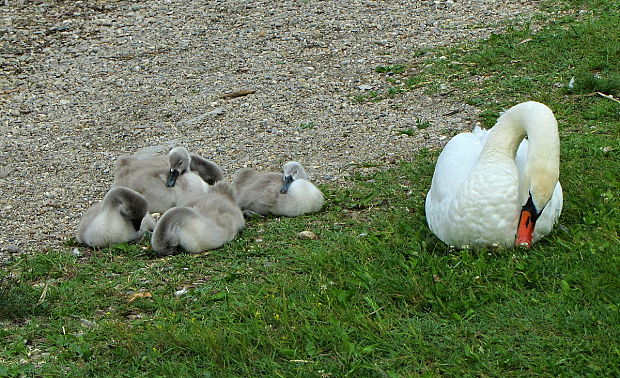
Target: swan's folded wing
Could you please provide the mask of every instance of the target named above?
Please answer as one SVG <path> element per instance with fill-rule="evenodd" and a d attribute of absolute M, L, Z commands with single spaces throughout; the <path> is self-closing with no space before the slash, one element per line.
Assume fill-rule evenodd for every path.
<path fill-rule="evenodd" d="M 487 137 L 486 135 L 487 131 L 478 129 L 475 133 L 464 133 L 457 135 L 450 140 L 440 155 L 436 165 L 431 188 L 431 194 L 433 201 L 438 202 L 453 195 L 467 178 L 478 160 L 482 148 Z"/>
<path fill-rule="evenodd" d="M 543 237 L 551 232 L 557 222 L 562 210 L 563 204 L 563 193 L 559 181 L 555 186 L 553 194 L 550 200 L 546 205 L 536 223 L 534 235 L 534 242 L 536 242 Z"/>
<path fill-rule="evenodd" d="M 206 182 L 211 185 L 223 179 L 224 175 L 222 169 L 215 163 L 211 161 L 205 159 L 198 155 L 192 154 L 191 156 L 190 169 L 196 173 Z"/>

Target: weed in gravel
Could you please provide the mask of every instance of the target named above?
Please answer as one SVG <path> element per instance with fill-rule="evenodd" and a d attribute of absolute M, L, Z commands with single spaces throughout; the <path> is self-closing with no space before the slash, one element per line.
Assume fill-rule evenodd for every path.
<path fill-rule="evenodd" d="M 372 102 L 377 102 L 382 100 L 384 98 L 376 91 L 369 91 L 367 92 L 362 94 L 354 95 L 351 97 L 354 101 L 359 103 Z"/>
<path fill-rule="evenodd" d="M 302 129 L 313 129 L 317 126 L 315 122 L 307 122 L 303 123 L 300 123 L 300 126 L 298 126 Z"/>
<path fill-rule="evenodd" d="M 417 130 L 418 129 L 412 128 L 406 128 L 408 129 L 399 130 L 398 133 L 405 135 L 412 136 L 416 134 Z"/>
<path fill-rule="evenodd" d="M 421 119 L 417 119 L 415 127 L 411 128 L 404 129 L 397 131 L 401 134 L 412 136 L 416 134 L 418 130 L 420 130 L 428 128 L 432 124 L 428 121 L 425 121 Z"/>
<path fill-rule="evenodd" d="M 425 129 L 431 126 L 431 123 L 428 121 L 426 121 L 421 119 L 417 119 L 416 122 L 416 128 L 419 129 Z"/>
<path fill-rule="evenodd" d="M 380 73 L 384 73 L 390 75 L 396 74 L 400 74 L 404 73 L 407 67 L 403 64 L 392 64 L 394 65 L 379 66 L 375 68 L 375 72 Z"/>

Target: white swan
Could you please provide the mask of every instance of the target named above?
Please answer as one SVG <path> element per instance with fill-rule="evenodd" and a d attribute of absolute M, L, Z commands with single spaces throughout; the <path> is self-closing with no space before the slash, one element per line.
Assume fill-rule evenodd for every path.
<path fill-rule="evenodd" d="M 140 239 L 145 231 L 151 231 L 154 227 L 154 222 L 151 215 L 147 213 L 147 202 L 143 196 L 129 188 L 117 187 L 109 190 L 102 201 L 89 208 L 81 218 L 78 230 L 77 240 L 81 243 L 94 247 L 102 248 L 123 242 L 128 242 Z"/>
<path fill-rule="evenodd" d="M 287 162 L 283 167 L 283 174 L 275 173 L 259 173 L 253 169 L 247 168 L 238 172 L 234 180 L 235 187 L 238 194 L 238 202 L 245 215 L 253 213 L 264 215 L 270 214 L 292 217 L 299 216 L 303 214 L 316 212 L 321 209 L 324 199 L 322 192 L 308 180 L 308 175 L 300 162 Z"/>
<path fill-rule="evenodd" d="M 525 102 L 512 107 L 500 116 L 496 124 L 488 131 L 477 128 L 471 133 L 462 133 L 451 139 L 439 156 L 425 206 L 427 222 L 435 235 L 446 244 L 458 247 L 469 246 L 487 246 L 495 244 L 508 248 L 518 245 L 530 246 L 551 231 L 562 210 L 563 195 L 559 180 L 559 153 L 560 145 L 556 120 L 551 110 L 545 105 L 535 102 Z"/>
<path fill-rule="evenodd" d="M 188 207 L 175 207 L 165 212 L 158 222 L 151 238 L 151 246 L 158 255 L 168 255 L 177 253 L 179 248 L 185 252 L 194 253 L 217 248 L 234 239 L 238 233 L 246 224 L 242 213 L 236 202 L 234 188 L 226 182 L 219 181 L 205 194 L 187 204 Z"/>

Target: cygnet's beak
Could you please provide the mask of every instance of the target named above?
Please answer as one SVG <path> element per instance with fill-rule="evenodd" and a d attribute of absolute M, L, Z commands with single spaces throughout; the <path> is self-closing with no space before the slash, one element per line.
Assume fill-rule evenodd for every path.
<path fill-rule="evenodd" d="M 290 186 L 293 182 L 294 180 L 293 176 L 289 175 L 287 176 L 285 176 L 283 185 L 281 189 L 280 188 L 280 193 L 284 194 L 288 192 Z"/>
<path fill-rule="evenodd" d="M 174 169 L 172 169 L 169 174 L 168 177 L 166 184 L 167 187 L 174 187 L 175 184 L 178 176 L 179 176 L 180 172 L 178 170 Z"/>

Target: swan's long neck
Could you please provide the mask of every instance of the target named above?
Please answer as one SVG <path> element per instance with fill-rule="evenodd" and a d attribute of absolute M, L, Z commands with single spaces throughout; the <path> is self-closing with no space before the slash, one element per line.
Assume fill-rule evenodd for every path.
<path fill-rule="evenodd" d="M 549 199 L 558 180 L 559 174 L 559 139 L 556 120 L 551 110 L 545 105 L 535 102 L 525 102 L 512 107 L 501 116 L 494 127 L 490 130 L 490 134 L 481 154 L 481 158 L 497 153 L 503 154 L 511 159 L 515 158 L 516 152 L 522 139 L 527 135 L 529 140 L 527 160 L 524 169 L 523 176 L 519 183 L 519 199 L 523 205 L 531 193 L 535 204 L 540 211 Z"/>

